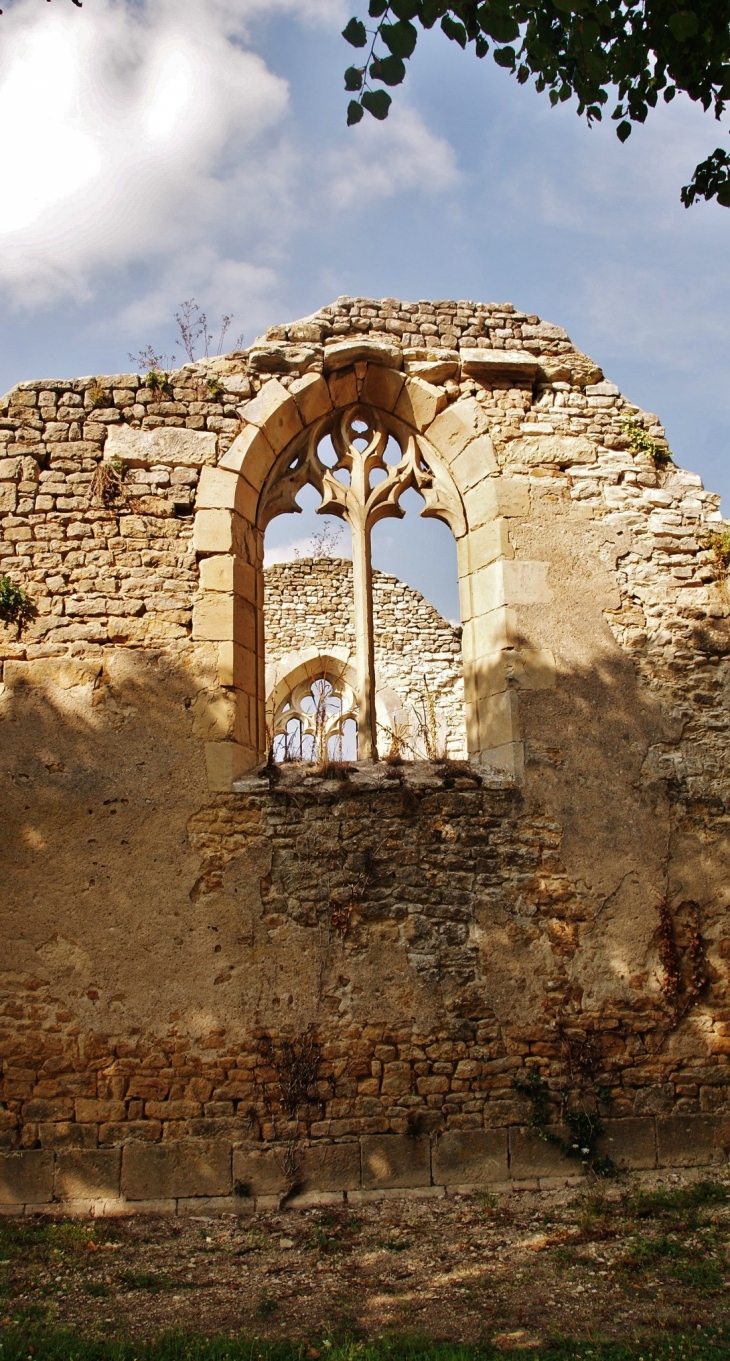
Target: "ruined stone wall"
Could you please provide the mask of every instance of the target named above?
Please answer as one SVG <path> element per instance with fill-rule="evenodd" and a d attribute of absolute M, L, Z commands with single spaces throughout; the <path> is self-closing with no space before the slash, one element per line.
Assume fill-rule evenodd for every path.
<path fill-rule="evenodd" d="M 680 1165 L 724 1159 L 730 1117 L 728 678 L 730 597 L 707 533 L 722 527 L 717 500 L 695 477 L 642 451 L 624 424 L 629 416 L 661 451 L 667 447 L 657 417 L 637 410 L 558 329 L 506 306 L 340 300 L 314 317 L 270 332 L 248 352 L 180 370 L 162 391 L 129 376 L 19 384 L 0 409 L 1 570 L 26 587 L 38 611 L 22 635 L 1 633 L 0 755 L 3 769 L 1 1200 L 13 1204 L 158 1205 L 214 1196 L 230 1207 L 287 1187 L 286 1153 L 294 1144 L 303 1185 L 323 1190 L 517 1181 L 576 1171 L 528 1131 L 531 1104 L 514 1082 L 533 1069 L 548 1083 L 551 1115 L 598 1102 L 614 1153 L 628 1166 Z M 199 580 L 190 516 L 200 469 L 215 463 L 237 435 L 248 401 L 274 373 L 285 388 L 324 366 L 324 355 L 344 337 L 377 335 L 407 373 L 444 385 L 450 403 L 473 400 L 491 433 L 512 629 L 530 646 L 503 681 L 518 710 L 526 766 L 520 780 L 462 764 L 355 771 L 345 783 L 253 773 L 231 794 L 210 793 L 201 750 L 214 722 L 208 702 L 218 651 L 190 631 Z M 309 1034 L 322 1049 L 315 1077 L 294 1107 L 285 1095 L 292 1040 Z M 229 1199 L 235 1180 L 252 1194 Z"/>
<path fill-rule="evenodd" d="M 430 694 L 434 704 L 437 732 L 449 757 L 458 759 L 466 756 L 463 680 L 461 662 L 461 629 L 445 620 L 421 594 L 392 575 L 373 571 L 373 595 L 377 684 L 396 714 L 408 706 L 414 740 L 418 739 L 418 720 L 427 723 Z M 278 678 L 287 657 L 294 652 L 314 645 L 322 650 L 338 646 L 355 655 L 351 562 L 336 558 L 322 557 L 314 559 L 304 558 L 270 567 L 265 571 L 266 658 Z M 388 732 L 380 732 L 380 748 L 387 750 Z"/>

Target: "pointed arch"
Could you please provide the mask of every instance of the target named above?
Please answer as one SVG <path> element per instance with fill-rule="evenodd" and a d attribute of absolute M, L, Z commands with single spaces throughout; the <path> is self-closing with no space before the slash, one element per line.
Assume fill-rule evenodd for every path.
<path fill-rule="evenodd" d="M 512 683 L 516 640 L 511 597 L 521 590 L 508 531 L 509 518 L 529 511 L 528 481 L 500 473 L 483 408 L 473 396 L 463 397 L 449 404 L 446 389 L 403 374 L 393 347 L 354 342 L 344 354 L 342 345 L 323 374 L 306 374 L 287 387 L 272 377 L 242 409 L 242 429 L 217 467 L 203 469 L 197 494 L 194 542 L 200 561 L 200 593 L 194 609 L 193 635 L 218 645 L 218 689 L 210 698 L 212 738 L 205 744 L 209 783 L 213 790 L 231 790 L 237 778 L 263 761 L 266 754 L 263 553 L 264 528 L 273 514 L 292 509 L 301 486 L 319 476 L 311 454 L 347 408 L 371 407 L 382 427 L 414 451 L 423 479 L 418 488 L 427 503 L 422 513 L 444 519 L 456 537 L 462 622 L 467 738 L 470 759 L 521 775 L 522 762 L 517 695 Z"/>

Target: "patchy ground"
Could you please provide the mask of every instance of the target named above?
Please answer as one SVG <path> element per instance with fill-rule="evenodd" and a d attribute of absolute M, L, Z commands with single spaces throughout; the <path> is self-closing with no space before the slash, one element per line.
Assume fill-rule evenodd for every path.
<path fill-rule="evenodd" d="M 388 1330 L 462 1342 L 528 1347 L 557 1336 L 614 1338 L 697 1328 L 730 1329 L 730 1180 L 704 1182 L 654 1177 L 652 1185 L 623 1182 L 595 1183 L 585 1189 L 434 1200 L 391 1200 L 362 1207 L 273 1212 L 252 1218 L 142 1218 L 96 1221 L 0 1220 L 0 1322 L 6 1329 L 32 1321 L 71 1327 L 88 1336 L 152 1338 L 166 1329 L 318 1340 L 350 1334 L 374 1337 Z"/>

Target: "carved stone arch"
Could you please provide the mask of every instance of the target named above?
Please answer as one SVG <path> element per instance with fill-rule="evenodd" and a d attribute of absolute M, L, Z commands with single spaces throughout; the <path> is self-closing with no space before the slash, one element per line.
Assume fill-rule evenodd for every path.
<path fill-rule="evenodd" d="M 524 603 L 525 573 L 518 571 L 508 533 L 509 518 L 529 511 L 528 480 L 502 475 L 494 454 L 484 407 L 472 396 L 449 403 L 446 390 L 392 368 L 393 350 L 388 346 L 387 363 L 378 362 L 377 346 L 353 343 L 352 354 L 338 355 L 338 364 L 329 375 L 325 349 L 325 374 L 307 374 L 286 388 L 274 377 L 242 409 L 242 429 L 216 468 L 203 468 L 197 493 L 194 544 L 200 559 L 200 593 L 194 611 L 193 636 L 217 644 L 218 690 L 210 695 L 206 758 L 210 788 L 230 791 L 236 779 L 266 759 L 266 740 L 263 604 L 263 535 L 276 478 L 289 468 L 297 475 L 303 450 L 309 453 L 346 413 L 359 407 L 372 409 L 384 428 L 420 453 L 434 481 L 424 511 L 450 521 L 457 543 L 466 707 L 467 742 L 470 759 L 521 775 L 522 760 L 516 687 L 521 681 L 511 603 Z M 290 508 L 298 487 L 284 487 L 290 501 L 277 501 L 273 513 Z"/>

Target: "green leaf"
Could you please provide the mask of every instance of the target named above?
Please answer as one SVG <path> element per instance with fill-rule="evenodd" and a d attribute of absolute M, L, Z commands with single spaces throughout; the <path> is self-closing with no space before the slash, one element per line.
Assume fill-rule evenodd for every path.
<path fill-rule="evenodd" d="M 379 80 L 390 86 L 399 85 L 404 79 L 407 70 L 402 60 L 394 55 L 383 58 L 376 58 L 371 65 L 370 74 L 373 79 Z"/>
<path fill-rule="evenodd" d="M 386 11 L 388 7 L 388 0 L 370 0 L 368 11 L 369 16 L 375 18 L 381 17 Z"/>
<path fill-rule="evenodd" d="M 387 118 L 390 106 L 392 102 L 391 97 L 383 90 L 365 92 L 362 97 L 362 104 L 377 120 L 382 121 Z"/>
<path fill-rule="evenodd" d="M 677 93 L 676 86 L 668 86 L 664 91 L 663 97 L 665 102 L 668 103 L 672 101 Z"/>
<path fill-rule="evenodd" d="M 480 33 L 475 40 L 475 53 L 478 58 L 482 58 L 487 55 L 489 48 L 489 44 L 485 38 Z"/>
<path fill-rule="evenodd" d="M 391 0 L 390 8 L 399 20 L 409 20 L 413 18 L 418 14 L 419 6 L 419 0 Z"/>
<path fill-rule="evenodd" d="M 467 40 L 466 31 L 464 25 L 453 19 L 451 15 L 447 13 L 441 20 L 441 28 L 448 38 L 458 43 L 465 50 Z"/>
<path fill-rule="evenodd" d="M 345 89 L 348 91 L 357 91 L 361 89 L 363 82 L 364 68 L 357 68 L 351 65 L 345 72 Z"/>
<path fill-rule="evenodd" d="M 683 42 L 697 34 L 699 25 L 697 15 L 692 11 L 682 11 L 672 15 L 668 20 L 668 26 L 672 34 L 678 41 Z"/>
<path fill-rule="evenodd" d="M 447 8 L 446 0 L 422 0 L 420 12 L 420 22 L 425 29 L 430 29 L 435 24 L 436 20 L 444 14 Z"/>
<path fill-rule="evenodd" d="M 352 126 L 357 124 L 363 119 L 363 109 L 361 105 L 357 100 L 349 101 L 347 113 L 347 126 Z"/>
<path fill-rule="evenodd" d="M 392 55 L 402 58 L 410 58 L 417 42 L 417 30 L 409 21 L 400 21 L 395 24 L 383 24 L 380 31 L 382 38 Z"/>
<path fill-rule="evenodd" d="M 622 143 L 626 141 L 630 135 L 632 130 L 630 122 L 624 120 L 624 121 L 619 124 L 616 131 L 619 139 Z"/>
<path fill-rule="evenodd" d="M 482 30 L 497 42 L 502 43 L 510 42 L 519 36 L 519 25 L 511 15 L 491 14 L 484 17 L 481 22 Z"/>
<path fill-rule="evenodd" d="M 354 47 L 358 48 L 366 46 L 367 42 L 367 34 L 364 24 L 358 19 L 353 17 L 342 32 L 342 35 L 348 43 Z"/>
<path fill-rule="evenodd" d="M 513 70 L 516 62 L 516 56 L 513 48 L 509 45 L 508 47 L 498 48 L 494 51 L 494 59 L 496 63 L 502 67 Z"/>

